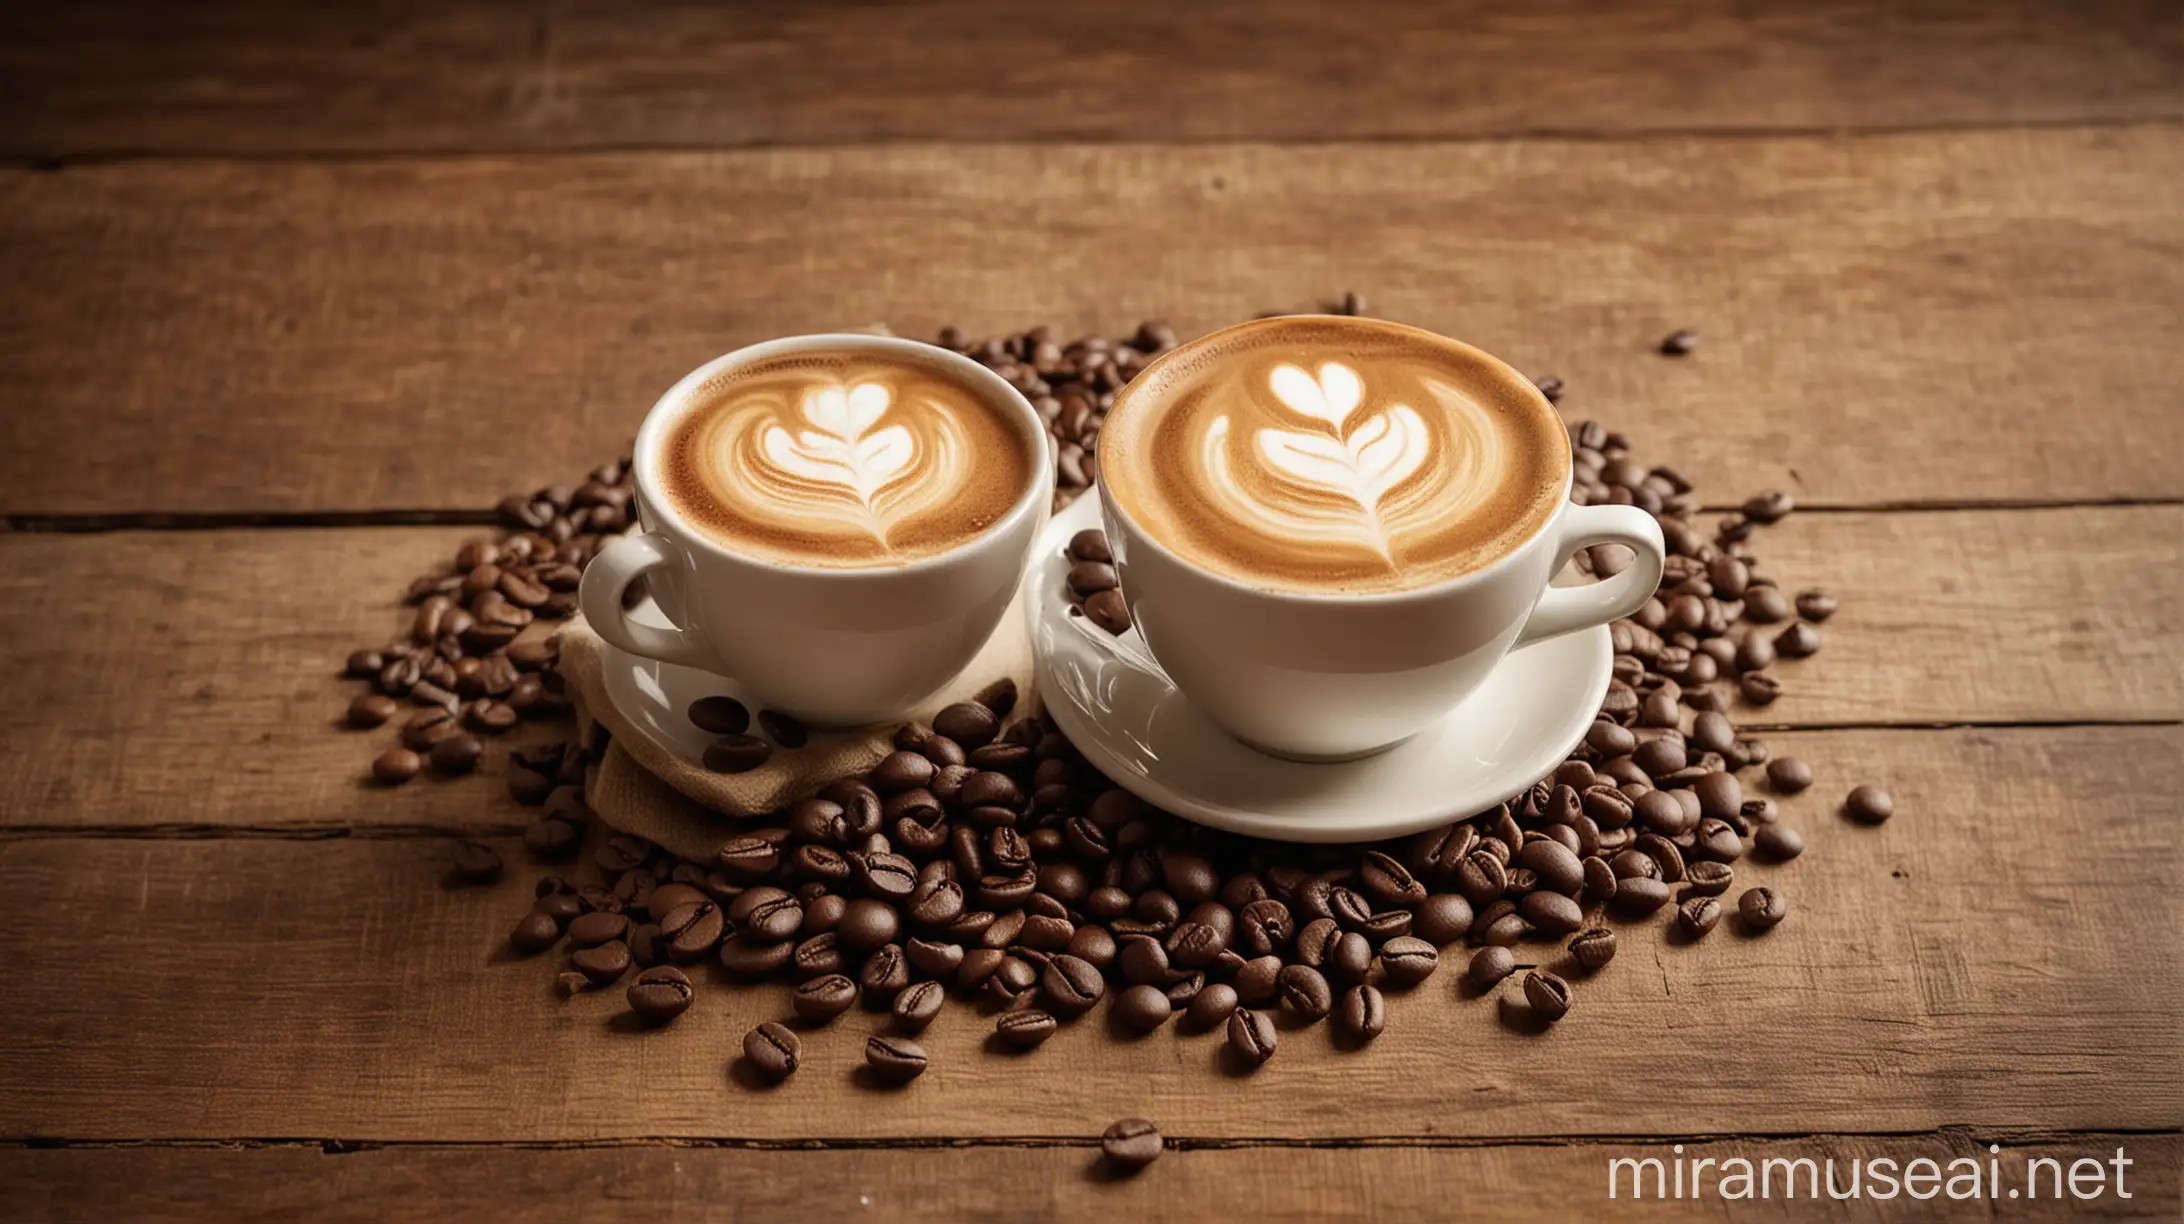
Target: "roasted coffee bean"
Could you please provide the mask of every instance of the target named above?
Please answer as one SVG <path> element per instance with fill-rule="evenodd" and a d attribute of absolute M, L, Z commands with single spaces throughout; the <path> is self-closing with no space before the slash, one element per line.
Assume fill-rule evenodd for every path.
<path fill-rule="evenodd" d="M 1112 634 L 1119 635 L 1129 630 L 1131 622 L 1126 602 L 1118 589 L 1097 592 L 1085 600 L 1083 607 L 1085 616 L 1100 628 Z"/>
<path fill-rule="evenodd" d="M 1079 1015 L 1096 1005 L 1105 993 L 1105 981 L 1098 968 L 1074 956 L 1063 954 L 1052 958 L 1040 979 L 1041 991 L 1051 1010 L 1063 1015 Z"/>
<path fill-rule="evenodd" d="M 1164 1024 L 1173 1012 L 1173 1006 L 1167 994 L 1158 986 L 1147 984 L 1131 985 L 1121 991 L 1110 1006 L 1110 1013 L 1118 1023 L 1136 1032 L 1150 1032 Z"/>
<path fill-rule="evenodd" d="M 1838 605 L 1835 596 L 1823 589 L 1813 588 L 1799 593 L 1794 603 L 1798 614 L 1806 620 L 1814 622 L 1823 622 L 1835 613 Z"/>
<path fill-rule="evenodd" d="M 1339 927 L 1332 918 L 1316 918 L 1309 922 L 1298 933 L 1295 940 L 1295 957 L 1299 963 L 1316 967 L 1324 964 L 1331 946 L 1341 934 Z"/>
<path fill-rule="evenodd" d="M 1771 524 L 1778 522 L 1794 509 L 1794 499 L 1786 492 L 1778 490 L 1769 490 L 1753 496 L 1744 503 L 1741 509 L 1745 518 L 1754 523 Z"/>
<path fill-rule="evenodd" d="M 1239 994 L 1231 985 L 1217 982 L 1207 984 L 1191 999 L 1186 1012 L 1187 1023 L 1194 1029 L 1209 1030 L 1225 1022 L 1240 1004 Z"/>
<path fill-rule="evenodd" d="M 779 1081 L 794 1073 L 799 1066 L 801 1055 L 801 1041 L 793 1031 L 776 1022 L 766 1022 L 751 1030 L 743 1040 L 744 1059 L 760 1074 L 770 1080 Z"/>
<path fill-rule="evenodd" d="M 520 919 L 510 933 L 509 942 L 512 949 L 522 955 L 531 955 L 550 949 L 560 938 L 561 926 L 552 916 L 534 908 Z"/>
<path fill-rule="evenodd" d="M 1560 1020 L 1566 1015 L 1570 1007 L 1571 991 L 1567 982 L 1559 976 L 1546 970 L 1534 970 L 1526 974 L 1523 983 L 1523 991 L 1533 1016 L 1543 1023 L 1551 1024 Z"/>
<path fill-rule="evenodd" d="M 1471 904 L 1458 894 L 1438 893 L 1427 896 L 1412 912 L 1412 935 L 1438 946 L 1445 946 L 1459 940 L 1469 928 L 1474 916 Z"/>
<path fill-rule="evenodd" d="M 396 786 L 407 782 L 421 772 L 423 761 L 416 752 L 403 748 L 389 748 L 373 761 L 371 771 L 374 780 L 384 786 Z"/>
<path fill-rule="evenodd" d="M 1808 658 L 1819 651 L 1821 644 L 1820 631 L 1807 621 L 1796 621 L 1773 639 L 1773 646 L 1777 654 L 1784 658 L 1795 659 Z"/>
<path fill-rule="evenodd" d="M 1221 878 L 1212 863 L 1202 855 L 1189 852 L 1169 852 L 1162 855 L 1160 864 L 1166 889 L 1182 904 L 1193 905 L 1213 899 L 1219 892 Z"/>
<path fill-rule="evenodd" d="M 384 724 L 396 715 L 400 708 L 393 699 L 381 693 L 367 692 L 356 697 L 348 707 L 346 718 L 350 726 L 362 729 L 375 728 Z"/>
<path fill-rule="evenodd" d="M 1344 932 L 1329 944 L 1322 967 L 1326 976 L 1339 985 L 1353 984 L 1364 980 L 1371 968 L 1373 953 L 1370 942 L 1361 934 L 1354 932 Z"/>
<path fill-rule="evenodd" d="M 747 835 L 730 838 L 721 847 L 717 855 L 719 867 L 731 878 L 747 882 L 755 882 L 771 875 L 781 864 L 781 848 L 776 842 L 760 837 Z"/>
<path fill-rule="evenodd" d="M 1796 857 L 1804 850 L 1804 838 L 1794 827 L 1778 823 L 1761 825 L 1754 836 L 1755 850 L 1760 856 L 1772 861 L 1786 861 Z"/>
<path fill-rule="evenodd" d="M 563 927 L 586 910 L 578 894 L 570 892 L 564 892 L 539 896 L 534 908 L 553 919 L 558 925 Z"/>
<path fill-rule="evenodd" d="M 718 945 L 718 958 L 723 968 L 739 976 L 757 978 L 773 973 L 789 963 L 797 946 L 787 942 L 771 942 L 754 939 L 739 932 L 725 937 Z"/>
<path fill-rule="evenodd" d="M 1270 955 L 1251 959 L 1237 969 L 1232 982 L 1241 1003 L 1253 1006 L 1265 1005 L 1274 1001 L 1278 994 L 1280 973 L 1283 965 L 1279 957 Z"/>
<path fill-rule="evenodd" d="M 834 932 L 829 931 L 810 936 L 796 945 L 791 959 L 797 973 L 808 978 L 841 973 L 847 965 Z M 961 949 L 956 948 L 957 960 L 960 961 Z"/>
<path fill-rule="evenodd" d="M 924 788 L 932 781 L 937 769 L 930 759 L 920 753 L 899 750 L 890 754 L 874 767 L 869 776 L 870 784 L 883 793 L 892 794 Z"/>
<path fill-rule="evenodd" d="M 900 917 L 896 910 L 884 902 L 870 898 L 860 898 L 849 902 L 835 932 L 843 947 L 859 951 L 869 951 L 894 942 L 900 932 Z"/>
<path fill-rule="evenodd" d="M 664 913 L 658 924 L 670 959 L 683 963 L 695 961 L 710 953 L 720 941 L 724 928 L 723 916 L 718 906 L 708 901 L 683 902 Z M 784 933 L 775 935 L 759 932 L 756 937 L 764 939 L 785 939 L 796 933 L 793 925 Z"/>
<path fill-rule="evenodd" d="M 742 735 L 747 732 L 752 721 L 748 708 L 740 701 L 728 696 L 709 696 L 693 702 L 687 709 L 688 720 L 703 732 L 718 736 Z"/>
<path fill-rule="evenodd" d="M 876 1005 L 890 1000 L 910 983 L 909 966 L 903 951 L 898 945 L 888 944 L 872 952 L 861 967 L 858 981 L 866 999 Z"/>
<path fill-rule="evenodd" d="M 1556 892 L 1536 891 L 1524 895 L 1519 904 L 1519 915 L 1535 929 L 1549 936 L 1561 936 L 1580 929 L 1584 923 L 1583 908 L 1569 896 Z"/>
<path fill-rule="evenodd" d="M 1161 1154 L 1164 1142 L 1160 1133 L 1151 1122 L 1141 1119 L 1124 1119 L 1111 1124 L 1102 1135 L 1102 1152 L 1112 1167 L 1126 1173 L 1133 1173 L 1153 1163 Z"/>
<path fill-rule="evenodd" d="M 764 764 L 772 754 L 773 746 L 758 737 L 747 734 L 733 734 L 724 736 L 705 749 L 702 758 L 705 768 L 713 772 L 734 774 L 748 772 Z"/>
<path fill-rule="evenodd" d="M 593 985 L 606 985 L 620 979 L 632 966 L 632 956 L 627 944 L 618 939 L 592 947 L 582 947 L 572 954 L 570 962 L 573 968 Z"/>
<path fill-rule="evenodd" d="M 1029 1009 L 1006 1012 L 997 1017 L 995 1024 L 996 1037 L 1005 1045 L 1021 1050 L 1032 1049 L 1043 1043 L 1057 1031 L 1059 1024 L 1054 1016 L 1044 1011 Z"/>
<path fill-rule="evenodd" d="M 596 946 L 624 938 L 632 926 L 626 916 L 620 913 L 590 912 L 578 916 L 568 925 L 568 934 L 576 945 L 584 947 Z"/>
<path fill-rule="evenodd" d="M 1798 793 L 1809 787 L 1813 781 L 1813 775 L 1809 766 L 1800 759 L 1792 757 L 1781 757 L 1769 761 L 1765 769 L 1770 786 L 1779 793 Z"/>
<path fill-rule="evenodd" d="M 907 1084 L 923 1073 L 928 1065 L 928 1056 L 924 1048 L 916 1042 L 904 1037 L 882 1034 L 869 1037 L 865 1047 L 865 1062 L 872 1075 L 881 1082 L 893 1085 Z"/>
<path fill-rule="evenodd" d="M 1492 988 L 1514 971 L 1516 957 L 1504 946 L 1489 946 L 1479 949 L 1473 956 L 1466 970 L 1466 980 L 1474 989 L 1482 992 Z"/>
<path fill-rule="evenodd" d="M 1303 965 L 1290 965 L 1282 969 L 1278 977 L 1278 993 L 1283 1006 L 1303 1020 L 1310 1022 L 1323 1019 L 1332 1007 L 1332 991 L 1327 980 L 1318 969 Z"/>
<path fill-rule="evenodd" d="M 1701 895 L 1720 896 L 1733 884 L 1734 871 L 1726 862 L 1702 860 L 1688 864 L 1686 871 L 1684 898 Z"/>
<path fill-rule="evenodd" d="M 1517 860 L 1519 865 L 1533 872 L 1538 886 L 1556 893 L 1573 894 L 1583 886 L 1583 868 L 1579 856 L 1570 848 L 1555 840 L 1536 840 L 1527 843 L 1520 849 Z"/>
<path fill-rule="evenodd" d="M 1658 879 L 1639 876 L 1619 878 L 1613 904 L 1619 912 L 1632 917 L 1643 917 L 1657 910 L 1671 899 L 1671 887 Z"/>
<path fill-rule="evenodd" d="M 1372 1041 L 1384 1032 L 1386 1021 L 1385 1001 L 1382 992 L 1371 985 L 1360 984 L 1350 988 L 1343 996 L 1338 1016 L 1338 1023 L 1343 1032 L 1360 1041 Z"/>
<path fill-rule="evenodd" d="M 922 980 L 897 993 L 890 1008 L 893 1021 L 898 1028 L 910 1033 L 922 1032 L 938 1015 L 946 1000 L 946 992 L 939 982 Z"/>
<path fill-rule="evenodd" d="M 1748 889 L 1739 897 L 1738 906 L 1739 914 L 1747 929 L 1756 932 L 1768 931 L 1781 922 L 1786 915 L 1786 904 L 1781 895 L 1771 888 L 1762 886 Z"/>
<path fill-rule="evenodd" d="M 1695 329 L 1682 328 L 1672 332 L 1659 343 L 1659 350 L 1662 355 L 1681 357 L 1695 351 L 1699 343 L 1699 334 Z"/>
<path fill-rule="evenodd" d="M 694 999 L 694 989 L 688 977 L 681 969 L 669 965 L 646 969 L 638 975 L 625 994 L 630 1011 L 648 1024 L 663 1024 L 676 1018 L 688 1009 Z"/>
<path fill-rule="evenodd" d="M 814 1024 L 828 1024 L 849 1010 L 857 1002 L 858 992 L 857 985 L 844 975 L 836 973 L 813 978 L 798 985 L 791 995 L 792 1008 L 801 1019 Z"/>
<path fill-rule="evenodd" d="M 1698 939 L 1711 932 L 1720 921 L 1722 910 L 1719 900 L 1715 897 L 1702 895 L 1687 900 L 1679 905 L 1676 917 L 1677 931 L 1687 939 Z"/>
<path fill-rule="evenodd" d="M 1617 938 L 1613 931 L 1605 928 L 1593 928 L 1578 933 L 1569 941 L 1568 950 L 1576 964 L 1588 971 L 1597 971 L 1612 960 L 1616 952 Z"/>
<path fill-rule="evenodd" d="M 1360 869 L 1360 879 L 1367 895 L 1383 906 L 1414 906 L 1425 898 L 1426 890 L 1401 863 L 1385 853 L 1372 851 L 1366 854 Z"/>
<path fill-rule="evenodd" d="M 975 702 L 960 702 L 945 707 L 934 716 L 932 727 L 937 734 L 951 741 L 966 752 L 985 746 L 997 737 L 1001 722 L 993 711 Z"/>
<path fill-rule="evenodd" d="M 1260 1011 L 1239 1007 L 1228 1019 L 1226 1033 L 1227 1047 L 1235 1058 L 1246 1066 L 1255 1067 L 1263 1065 L 1275 1055 L 1277 1043 L 1277 1031 L 1271 1019 Z"/>
<path fill-rule="evenodd" d="M 1852 819 L 1862 824 L 1877 825 L 1891 818 L 1894 812 L 1893 797 L 1885 790 L 1871 783 L 1857 785 L 1846 797 L 1844 811 Z"/>
<path fill-rule="evenodd" d="M 1202 923 L 1185 921 L 1173 929 L 1165 943 L 1168 958 L 1174 966 L 1184 969 L 1202 969 L 1228 947 L 1228 942 L 1218 929 Z"/>
<path fill-rule="evenodd" d="M 1433 944 L 1420 938 L 1405 936 L 1388 940 L 1380 949 L 1380 958 L 1383 969 L 1391 980 L 1414 985 L 1431 976 L 1438 969 L 1439 953 Z"/>
<path fill-rule="evenodd" d="M 1770 705 L 1780 694 L 1782 686 L 1778 678 L 1764 671 L 1748 671 L 1739 680 L 1740 693 L 1747 702 L 1756 706 Z"/>
<path fill-rule="evenodd" d="M 502 857 L 493 847 L 477 841 L 464 841 L 457 846 L 452 859 L 452 871 L 455 877 L 464 882 L 478 884 L 491 883 L 501 876 L 503 869 Z"/>

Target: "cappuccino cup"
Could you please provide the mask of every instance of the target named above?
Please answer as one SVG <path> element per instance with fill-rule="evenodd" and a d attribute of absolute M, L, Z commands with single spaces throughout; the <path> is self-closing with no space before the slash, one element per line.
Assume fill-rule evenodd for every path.
<path fill-rule="evenodd" d="M 1044 424 L 1020 392 L 979 363 L 944 349 L 891 336 L 806 335 L 761 343 L 721 356 L 682 379 L 653 406 L 638 432 L 633 467 L 642 532 L 613 540 L 587 565 L 580 590 L 581 611 L 600 637 L 634 655 L 709 671 L 733 680 L 756 702 L 822 728 L 858 726 L 898 718 L 957 674 L 980 650 L 1007 609 L 1053 498 L 1053 461 Z M 631 586 L 642 577 L 671 627 L 630 618 Z"/>
<path fill-rule="evenodd" d="M 1572 458 L 1566 426 L 1532 383 L 1501 361 L 1460 342 L 1382 320 L 1286 315 L 1231 327 L 1165 353 L 1117 393 L 1098 442 L 1098 484 L 1103 517 L 1129 611 L 1154 659 L 1189 700 L 1229 734 L 1271 755 L 1333 761 L 1381 752 L 1438 720 L 1474 692 L 1513 647 L 1606 624 L 1636 612 L 1657 590 L 1665 556 L 1657 521 L 1638 507 L 1570 505 Z M 1630 546 L 1637 560 L 1616 576 L 1583 586 L 1549 586 L 1577 550 L 1605 542 Z"/>

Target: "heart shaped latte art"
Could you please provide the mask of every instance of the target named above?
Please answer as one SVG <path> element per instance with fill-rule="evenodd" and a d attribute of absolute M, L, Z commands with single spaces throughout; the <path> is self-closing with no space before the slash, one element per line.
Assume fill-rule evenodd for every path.
<path fill-rule="evenodd" d="M 1346 543 L 1369 550 L 1394 566 L 1393 533 L 1398 527 L 1402 488 L 1425 467 L 1435 444 L 1422 416 L 1408 404 L 1395 401 L 1370 411 L 1353 424 L 1365 399 L 1363 380 L 1354 369 L 1337 361 L 1321 363 L 1316 374 L 1284 362 L 1268 375 L 1268 390 L 1287 412 L 1315 423 L 1311 426 L 1264 425 L 1253 431 L 1251 454 L 1265 480 L 1239 480 L 1230 461 L 1231 421 L 1225 414 L 1213 420 L 1204 438 L 1203 459 L 1211 479 L 1251 515 L 1278 531 L 1304 539 Z"/>
<path fill-rule="evenodd" d="M 831 387 L 808 392 L 800 409 L 806 427 L 793 430 L 777 423 L 767 425 L 761 435 L 761 452 L 775 470 L 818 491 L 838 490 L 840 508 L 854 510 L 874 539 L 885 545 L 892 520 L 901 510 L 882 501 L 883 490 L 906 474 L 917 460 L 918 449 L 909 429 L 899 424 L 879 426 L 891 406 L 892 394 L 885 386 L 866 382 L 847 388 Z"/>

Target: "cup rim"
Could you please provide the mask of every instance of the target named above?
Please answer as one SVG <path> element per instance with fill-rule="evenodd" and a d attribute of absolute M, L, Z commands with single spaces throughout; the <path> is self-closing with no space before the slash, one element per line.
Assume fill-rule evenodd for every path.
<path fill-rule="evenodd" d="M 990 547 L 1051 501 L 1054 478 L 1053 444 L 1042 420 L 1021 392 L 990 369 L 951 349 L 904 337 L 863 333 L 806 333 L 752 343 L 713 358 L 680 378 L 652 404 L 636 436 L 631 466 L 646 508 L 663 523 L 645 525 L 649 531 L 671 524 L 676 543 L 724 560 L 776 573 L 848 580 L 926 573 L 961 561 L 966 554 Z M 1008 404 L 1035 449 L 1033 475 L 1016 501 L 982 531 L 950 549 L 902 563 L 849 566 L 802 565 L 739 552 L 717 541 L 690 523 L 665 497 L 657 494 L 653 477 L 661 433 L 681 419 L 696 388 L 725 371 L 784 353 L 842 347 L 903 353 L 944 366 L 996 402 Z"/>
<path fill-rule="evenodd" d="M 1096 482 L 1103 509 L 1165 559 L 1203 579 L 1240 594 L 1314 604 L 1382 606 L 1441 597 L 1497 576 L 1552 533 L 1570 509 L 1569 495 L 1574 485 L 1574 450 L 1559 412 L 1538 388 L 1506 362 L 1467 343 L 1389 320 L 1370 320 L 1375 324 L 1421 333 L 1468 350 L 1508 372 L 1563 427 L 1561 435 L 1566 453 L 1565 471 L 1555 508 L 1533 531 L 1505 553 L 1481 567 L 1424 586 L 1377 592 L 1302 591 L 1254 585 L 1184 558 L 1133 517 L 1111 490 L 1102 464 Z M 1220 329 L 1163 353 L 1135 376 L 1138 380 L 1175 354 L 1216 334 L 1268 321 L 1255 319 Z M 1309 314 L 1283 318 L 1349 319 L 1353 316 Z"/>

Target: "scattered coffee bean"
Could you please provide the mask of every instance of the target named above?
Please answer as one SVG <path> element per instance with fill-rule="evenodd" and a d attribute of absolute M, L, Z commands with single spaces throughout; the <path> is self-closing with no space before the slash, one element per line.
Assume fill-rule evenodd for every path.
<path fill-rule="evenodd" d="M 687 712 L 689 720 L 700 730 L 716 736 L 742 735 L 748 731 L 751 721 L 750 711 L 741 701 L 725 696 L 709 696 L 693 702 Z"/>
<path fill-rule="evenodd" d="M 1472 958 L 1466 972 L 1466 980 L 1474 989 L 1482 992 L 1490 989 L 1512 973 L 1516 964 L 1514 955 L 1505 946 L 1488 946 L 1478 950 Z"/>
<path fill-rule="evenodd" d="M 1571 991 L 1567 982 L 1559 976 L 1546 970 L 1535 970 L 1527 973 L 1522 983 L 1524 995 L 1534 1017 L 1543 1023 L 1551 1024 L 1560 1020 L 1566 1015 L 1570 1007 Z"/>
<path fill-rule="evenodd" d="M 1598 971 L 1613 959 L 1617 944 L 1617 937 L 1613 931 L 1603 928 L 1592 928 L 1579 933 L 1569 941 L 1568 950 L 1576 963 L 1588 971 Z"/>
<path fill-rule="evenodd" d="M 461 881 L 479 884 L 490 883 L 500 878 L 503 870 L 503 858 L 493 847 L 477 841 L 465 841 L 457 846 L 453 858 L 453 872 Z"/>
<path fill-rule="evenodd" d="M 1263 1065 L 1274 1056 L 1277 1044 L 1277 1034 L 1273 1022 L 1264 1013 L 1247 1008 L 1238 1008 L 1227 1021 L 1227 1047 L 1244 1064 L 1255 1067 Z"/>
<path fill-rule="evenodd" d="M 398 786 L 411 780 L 422 770 L 423 760 L 416 752 L 400 747 L 388 749 L 373 761 L 371 772 L 375 781 L 386 786 Z"/>
<path fill-rule="evenodd" d="M 1773 639 L 1774 650 L 1783 658 L 1796 659 L 1806 658 L 1818 652 L 1821 642 L 1819 630 L 1809 623 L 1797 620 Z"/>
<path fill-rule="evenodd" d="M 1381 1035 L 1385 1028 L 1385 1002 L 1381 991 L 1371 985 L 1361 984 L 1352 987 L 1344 994 L 1339 1015 L 1339 1026 L 1347 1034 L 1362 1041 L 1369 1041 Z"/>
<path fill-rule="evenodd" d="M 1813 775 L 1809 766 L 1800 759 L 1792 757 L 1781 757 L 1770 760 L 1766 766 L 1766 773 L 1770 786 L 1779 793 L 1791 794 L 1803 791 L 1813 783 Z"/>
<path fill-rule="evenodd" d="M 1893 797 L 1885 790 L 1873 784 L 1860 784 L 1851 790 L 1845 800 L 1845 812 L 1852 819 L 1862 824 L 1877 825 L 1891 818 L 1894 812 Z"/>
<path fill-rule="evenodd" d="M 1117 995 L 1110 1007 L 1111 1012 L 1119 1023 L 1137 1032 L 1150 1032 L 1166 1022 L 1172 1013 L 1173 1006 L 1167 994 L 1158 986 L 1143 984 L 1130 986 Z"/>
<path fill-rule="evenodd" d="M 630 1011 L 649 1024 L 662 1024 L 674 1020 L 688 1009 L 694 997 L 694 989 L 687 975 L 680 969 L 673 966 L 660 966 L 647 969 L 638 975 L 625 993 Z"/>
<path fill-rule="evenodd" d="M 1774 861 L 1786 861 L 1796 857 L 1804 850 L 1804 839 L 1797 829 L 1787 825 L 1777 823 L 1763 825 L 1756 831 L 1754 840 L 1756 852 L 1762 857 Z"/>
<path fill-rule="evenodd" d="M 1786 915 L 1786 903 L 1780 894 L 1771 888 L 1762 886 L 1748 889 L 1739 897 L 1738 906 L 1740 917 L 1748 929 L 1757 932 L 1769 930 L 1781 922 Z"/>
<path fill-rule="evenodd" d="M 466 774 L 476 767 L 484 753 L 484 744 L 473 735 L 457 735 L 433 745 L 429 757 L 436 772 L 451 776 Z"/>
<path fill-rule="evenodd" d="M 1164 1144 L 1163 1137 L 1150 1121 L 1135 1118 L 1117 1121 L 1108 1127 L 1102 1137 L 1102 1152 L 1114 1168 L 1127 1172 L 1135 1172 L 1153 1163 L 1161 1154 Z"/>
<path fill-rule="evenodd" d="M 1100 628 L 1112 634 L 1120 635 L 1130 629 L 1131 621 L 1126 602 L 1119 590 L 1105 590 L 1097 593 L 1086 599 L 1083 605 L 1085 616 Z"/>
<path fill-rule="evenodd" d="M 1778 678 L 1764 671 L 1748 671 L 1740 677 L 1738 683 L 1740 693 L 1747 702 L 1756 706 L 1767 706 L 1780 696 L 1782 685 Z"/>
<path fill-rule="evenodd" d="M 1661 341 L 1658 347 L 1661 354 L 1669 356 L 1684 356 L 1695 350 L 1699 342 L 1699 334 L 1694 329 L 1682 328 L 1672 332 Z"/>
<path fill-rule="evenodd" d="M 1794 498 L 1786 492 L 1778 490 L 1769 490 L 1756 495 L 1746 501 L 1741 508 L 1743 516 L 1751 522 L 1767 525 L 1777 523 L 1791 513 L 1795 506 Z"/>
<path fill-rule="evenodd" d="M 367 692 L 357 696 L 348 707 L 346 718 L 350 726 L 363 729 L 375 728 L 385 724 L 399 712 L 400 706 L 391 698 L 381 693 Z"/>
<path fill-rule="evenodd" d="M 1321 972 L 1307 965 L 1293 965 L 1283 968 L 1278 977 L 1278 993 L 1283 1006 L 1302 1020 L 1313 1022 L 1325 1018 L 1332 1008 L 1333 1000 L 1331 987 Z"/>
<path fill-rule="evenodd" d="M 710 771 L 730 774 L 748 772 L 766 763 L 772 752 L 772 746 L 758 737 L 746 734 L 725 735 L 703 752 L 703 764 Z"/>
<path fill-rule="evenodd" d="M 632 966 L 632 956 L 627 944 L 618 939 L 592 947 L 581 948 L 572 954 L 570 965 L 594 985 L 606 985 L 620 979 Z"/>
<path fill-rule="evenodd" d="M 1209 1030 L 1225 1022 L 1240 1004 L 1238 992 L 1229 984 L 1216 982 L 1205 985 L 1191 1000 L 1187 1008 L 1186 1020 L 1193 1029 Z"/>
<path fill-rule="evenodd" d="M 1044 1011 L 1032 1009 L 1002 1013 L 996 1020 L 996 1036 L 1006 1045 L 1019 1049 L 1030 1049 L 1044 1043 L 1059 1027 L 1056 1017 Z"/>
<path fill-rule="evenodd" d="M 751 1066 L 768 1080 L 779 1081 L 794 1073 L 800 1064 L 802 1040 L 791 1030 L 777 1022 L 765 1022 L 747 1033 L 743 1042 L 744 1057 Z"/>
<path fill-rule="evenodd" d="M 1825 590 L 1814 588 L 1802 592 L 1796 597 L 1795 604 L 1798 614 L 1806 620 L 1817 623 L 1826 620 L 1837 611 L 1838 604 L 1835 596 Z"/>
<path fill-rule="evenodd" d="M 1676 917 L 1677 931 L 1688 939 L 1698 939 L 1710 933 L 1719 923 L 1722 913 L 1722 907 L 1717 897 L 1701 895 L 1687 900 L 1679 905 Z"/>
<path fill-rule="evenodd" d="M 872 1074 L 882 1082 L 894 1085 L 907 1084 L 923 1073 L 928 1065 L 928 1055 L 922 1046 L 908 1038 L 890 1035 L 875 1035 L 866 1040 L 865 1061 Z"/>
<path fill-rule="evenodd" d="M 1040 980 L 1040 987 L 1050 1009 L 1061 1015 L 1078 1015 L 1092 1008 L 1105 995 L 1105 979 L 1097 968 L 1074 956 L 1063 954 L 1051 958 Z"/>
<path fill-rule="evenodd" d="M 561 926 L 553 917 L 534 908 L 519 919 L 509 936 L 510 947 L 521 955 L 532 955 L 550 949 L 560 938 Z"/>
<path fill-rule="evenodd" d="M 946 1001 L 946 992 L 939 982 L 924 981 L 913 984 L 897 993 L 891 1006 L 892 1017 L 897 1027 L 908 1033 L 922 1032 L 938 1015 Z"/>

